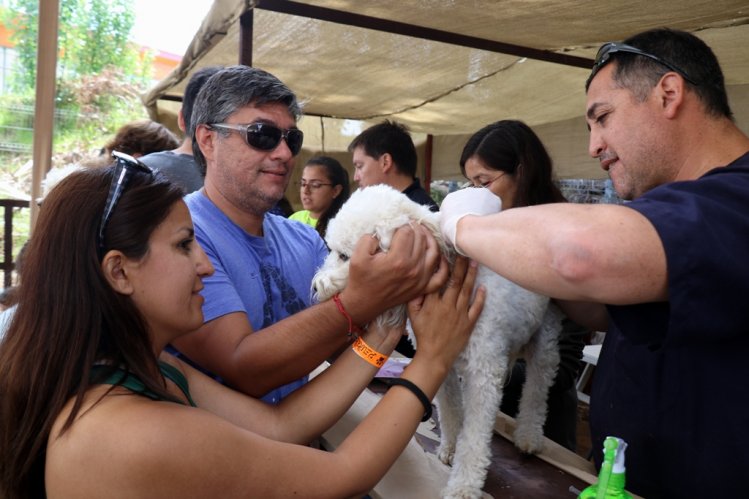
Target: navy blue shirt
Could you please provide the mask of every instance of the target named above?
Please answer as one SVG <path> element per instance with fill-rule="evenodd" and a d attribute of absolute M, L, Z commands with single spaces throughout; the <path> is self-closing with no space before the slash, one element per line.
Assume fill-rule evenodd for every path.
<path fill-rule="evenodd" d="M 414 181 L 403 192 L 408 198 L 417 203 L 429 207 L 430 211 L 435 212 L 439 210 L 438 204 L 434 201 L 426 190 L 420 186 L 420 182 L 418 178 L 414 178 Z"/>
<path fill-rule="evenodd" d="M 726 167 L 712 170 L 698 180 L 672 183 L 655 188 L 627 205 L 643 214 L 654 226 L 666 251 L 669 301 L 628 306 L 609 306 L 610 325 L 595 374 L 591 402 L 591 427 L 593 450 L 599 467 L 601 463 L 603 441 L 608 434 L 626 440 L 627 489 L 646 497 L 747 497 L 744 473 L 749 471 L 749 232 L 749 152 Z"/>

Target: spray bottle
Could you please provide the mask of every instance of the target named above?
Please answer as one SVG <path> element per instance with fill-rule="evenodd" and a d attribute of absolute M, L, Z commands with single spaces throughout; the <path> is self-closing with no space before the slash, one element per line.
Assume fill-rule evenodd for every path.
<path fill-rule="evenodd" d="M 583 490 L 578 497 L 578 499 L 632 499 L 631 495 L 625 491 L 625 452 L 627 445 L 621 438 L 608 436 L 604 442 L 604 459 L 599 474 L 598 483 L 590 486 Z"/>

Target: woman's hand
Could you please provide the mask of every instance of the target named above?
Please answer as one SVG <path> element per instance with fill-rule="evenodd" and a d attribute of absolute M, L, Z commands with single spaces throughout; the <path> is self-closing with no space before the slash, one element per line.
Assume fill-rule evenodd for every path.
<path fill-rule="evenodd" d="M 478 288 L 472 301 L 473 289 L 477 272 L 477 265 L 463 257 L 457 257 L 452 274 L 443 292 L 435 292 L 410 302 L 408 306 L 409 317 L 417 340 L 417 356 L 423 356 L 443 363 L 448 369 L 466 344 L 484 304 L 486 292 L 482 286 Z"/>

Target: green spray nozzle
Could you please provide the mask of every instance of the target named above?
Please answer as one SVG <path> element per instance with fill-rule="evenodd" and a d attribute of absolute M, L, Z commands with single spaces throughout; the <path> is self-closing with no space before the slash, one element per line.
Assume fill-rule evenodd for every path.
<path fill-rule="evenodd" d="M 577 499 L 631 499 L 632 496 L 625 491 L 625 452 L 627 445 L 622 439 L 610 436 L 605 438 L 603 449 L 603 461 L 598 478 L 598 483 L 590 486 L 583 490 Z"/>

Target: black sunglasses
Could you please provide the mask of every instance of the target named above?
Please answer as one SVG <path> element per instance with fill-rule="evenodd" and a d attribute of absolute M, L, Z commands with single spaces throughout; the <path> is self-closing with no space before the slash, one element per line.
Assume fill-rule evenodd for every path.
<path fill-rule="evenodd" d="M 586 89 L 588 88 L 592 80 L 599 71 L 603 67 L 610 61 L 612 56 L 617 53 L 626 53 L 633 54 L 649 58 L 677 73 L 693 85 L 698 85 L 687 73 L 674 65 L 650 53 L 643 51 L 633 46 L 621 43 L 613 42 L 608 42 L 601 46 L 598 52 L 590 75 L 586 82 Z"/>
<path fill-rule="evenodd" d="M 153 170 L 149 167 L 131 156 L 114 150 L 112 154 L 116 161 L 114 167 L 114 172 L 98 233 L 97 240 L 100 259 L 103 255 L 104 245 L 104 233 L 116 206 L 123 194 L 134 173 L 138 172 L 153 175 Z"/>
<path fill-rule="evenodd" d="M 295 156 L 301 151 L 303 140 L 303 132 L 295 128 L 285 130 L 270 124 L 264 123 L 254 123 L 247 125 L 239 125 L 222 123 L 208 125 L 212 128 L 225 129 L 239 131 L 244 137 L 246 142 L 252 147 L 262 151 L 270 151 L 275 149 L 283 138 L 285 140 L 293 156 Z"/>

